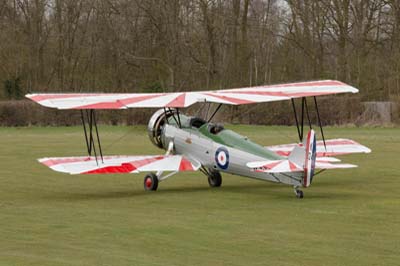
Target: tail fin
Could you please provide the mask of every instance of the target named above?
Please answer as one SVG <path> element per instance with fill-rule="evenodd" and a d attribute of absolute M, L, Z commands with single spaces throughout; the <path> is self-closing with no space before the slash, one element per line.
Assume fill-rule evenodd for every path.
<path fill-rule="evenodd" d="M 304 172 L 303 181 L 303 186 L 306 187 L 310 186 L 312 182 L 314 174 L 316 159 L 316 138 L 314 130 L 311 129 L 308 133 L 304 144 L 305 150 Z"/>
<path fill-rule="evenodd" d="M 303 186 L 306 187 L 310 186 L 312 182 L 314 174 L 316 159 L 316 138 L 315 131 L 311 129 L 308 133 L 306 139 L 304 140 L 302 145 L 297 145 L 290 154 L 288 158 L 291 162 L 303 167 L 304 173 L 302 183 Z"/>

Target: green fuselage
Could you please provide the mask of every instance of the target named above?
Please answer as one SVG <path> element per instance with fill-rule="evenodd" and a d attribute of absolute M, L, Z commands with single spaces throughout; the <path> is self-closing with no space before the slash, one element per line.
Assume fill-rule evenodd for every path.
<path fill-rule="evenodd" d="M 242 176 L 287 184 L 297 186 L 301 186 L 301 178 L 293 173 L 270 173 L 258 171 L 248 166 L 248 163 L 283 160 L 284 158 L 262 146 L 253 142 L 246 137 L 224 128 L 221 124 L 208 123 L 201 119 L 180 114 L 179 117 L 170 117 L 167 124 L 163 126 L 162 133 L 162 147 L 173 147 L 175 153 L 180 154 L 199 162 L 204 168 Z"/>
<path fill-rule="evenodd" d="M 228 129 L 223 129 L 219 132 L 215 134 L 210 131 L 210 126 L 216 125 L 212 123 L 205 123 L 199 127 L 195 127 L 190 124 L 191 117 L 180 114 L 181 129 L 187 131 L 200 137 L 204 137 L 222 145 L 237 149 L 269 160 L 277 160 L 282 159 L 282 157 L 260 145 L 248 139 L 248 138 Z M 170 118 L 169 123 L 178 126 L 174 119 Z"/>

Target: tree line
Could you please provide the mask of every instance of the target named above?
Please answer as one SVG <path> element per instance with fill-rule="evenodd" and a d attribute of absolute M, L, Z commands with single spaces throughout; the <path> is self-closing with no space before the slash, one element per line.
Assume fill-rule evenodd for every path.
<path fill-rule="evenodd" d="M 216 89 L 318 79 L 338 79 L 360 88 L 362 100 L 386 100 L 400 96 L 400 1 L 392 0 L 212 0 L 0 0 L 0 82 L 2 99 L 19 99 L 27 92 L 40 91 L 59 91 L 148 92 Z"/>

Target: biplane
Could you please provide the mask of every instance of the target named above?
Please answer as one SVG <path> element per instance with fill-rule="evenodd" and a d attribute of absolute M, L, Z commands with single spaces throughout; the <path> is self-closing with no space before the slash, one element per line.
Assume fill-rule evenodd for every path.
<path fill-rule="evenodd" d="M 333 156 L 355 153 L 369 153 L 370 149 L 350 139 L 325 139 L 316 96 L 344 93 L 358 93 L 357 89 L 340 81 L 323 80 L 317 81 L 209 91 L 176 92 L 166 93 L 105 93 L 29 94 L 25 96 L 45 107 L 61 109 L 73 109 L 80 110 L 88 156 L 52 158 L 43 158 L 38 161 L 58 172 L 73 174 L 106 174 L 147 172 L 142 185 L 147 192 L 157 190 L 159 183 L 181 171 L 200 171 L 206 176 L 211 187 L 220 187 L 222 183 L 221 172 L 247 177 L 281 183 L 293 186 L 297 198 L 303 198 L 302 187 L 306 188 L 311 185 L 315 175 L 327 169 L 351 168 L 357 165 L 343 163 Z M 300 143 L 264 147 L 233 131 L 225 128 L 222 124 L 213 122 L 213 118 L 223 105 L 239 105 L 291 100 Z M 103 155 L 97 122 L 96 109 L 126 109 L 128 108 L 158 108 L 149 121 L 147 129 L 150 140 L 156 147 L 166 150 L 165 154 L 155 155 Z M 213 112 L 207 117 L 198 117 L 186 115 L 181 110 L 196 103 L 208 103 L 214 105 Z M 315 107 L 322 140 L 316 141 L 316 133 L 312 127 L 307 102 L 311 97 Z M 305 135 L 303 131 L 308 120 L 310 128 Z"/>

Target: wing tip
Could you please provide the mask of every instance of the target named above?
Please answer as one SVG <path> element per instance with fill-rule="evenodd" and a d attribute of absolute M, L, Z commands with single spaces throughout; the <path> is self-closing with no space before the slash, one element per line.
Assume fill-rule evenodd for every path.
<path fill-rule="evenodd" d="M 45 158 L 41 158 L 37 159 L 38 162 L 42 164 L 44 164 L 51 159 L 46 157 Z"/>
<path fill-rule="evenodd" d="M 370 148 L 366 147 L 365 148 L 364 154 L 365 153 L 371 153 L 372 151 Z"/>
<path fill-rule="evenodd" d="M 27 95 L 26 93 L 24 97 L 35 102 L 41 104 L 34 98 L 39 94 L 32 93 L 28 93 Z"/>
<path fill-rule="evenodd" d="M 357 88 L 346 83 L 339 80 L 327 79 L 329 80 L 321 80 L 324 82 L 337 82 L 337 83 L 342 85 L 343 86 L 348 88 L 348 90 L 344 92 L 349 92 L 355 94 L 355 93 L 359 93 L 359 89 L 357 89 Z"/>

